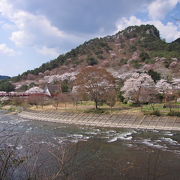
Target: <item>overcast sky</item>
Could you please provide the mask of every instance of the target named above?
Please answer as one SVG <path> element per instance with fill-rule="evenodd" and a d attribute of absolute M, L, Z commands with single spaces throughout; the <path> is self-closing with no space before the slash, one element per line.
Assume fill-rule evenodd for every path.
<path fill-rule="evenodd" d="M 95 37 L 99 37 L 114 34 L 130 25 L 153 24 L 160 30 L 161 37 L 166 39 L 168 43 L 180 37 L 180 21 L 175 19 L 180 19 L 180 0 L 0 0 L 0 75 L 17 75 L 27 70 L 37 67 L 43 63 L 53 59 L 77 46 L 85 41 Z"/>

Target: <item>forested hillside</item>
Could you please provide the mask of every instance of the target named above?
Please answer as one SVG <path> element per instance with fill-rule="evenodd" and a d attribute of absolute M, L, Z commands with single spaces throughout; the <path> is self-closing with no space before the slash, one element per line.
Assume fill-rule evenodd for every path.
<path fill-rule="evenodd" d="M 61 67 L 75 68 L 79 68 L 90 65 L 90 66 L 97 65 L 108 68 L 112 68 L 116 69 L 120 68 L 124 65 L 128 65 L 135 69 L 139 69 L 145 65 L 148 65 L 156 63 L 158 57 L 163 61 L 165 68 L 169 69 L 171 64 L 176 61 L 177 65 L 176 67 L 179 67 L 180 49 L 180 38 L 171 43 L 166 43 L 164 39 L 163 41 L 160 37 L 159 31 L 152 25 L 143 25 L 139 26 L 131 26 L 120 32 L 112 36 L 107 36 L 103 38 L 96 38 L 84 43 L 76 48 L 65 54 L 61 55 L 55 59 L 49 62 L 43 64 L 39 67 L 33 70 L 30 70 L 12 79 L 15 81 L 19 81 L 28 77 L 28 75 L 33 75 L 37 76 L 48 71 L 52 72 L 52 74 L 56 74 L 54 70 L 58 68 L 59 72 L 61 71 Z M 176 68 L 173 70 L 176 71 Z M 164 58 L 163 60 L 160 58 Z"/>

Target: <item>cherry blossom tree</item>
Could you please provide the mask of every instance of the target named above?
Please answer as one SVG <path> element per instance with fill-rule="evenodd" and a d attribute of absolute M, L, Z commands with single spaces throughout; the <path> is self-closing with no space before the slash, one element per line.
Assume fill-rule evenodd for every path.
<path fill-rule="evenodd" d="M 95 102 L 95 106 L 97 110 L 98 107 L 98 104 L 103 101 L 106 101 L 107 94 L 113 90 L 114 88 L 115 90 L 115 80 L 113 76 L 108 72 L 104 69 L 96 67 L 89 67 L 82 69 L 82 70 L 77 76 L 76 82 L 75 83 L 76 87 L 76 91 L 83 97 L 86 97 L 91 100 Z"/>
<path fill-rule="evenodd" d="M 177 100 L 180 96 L 180 79 L 176 79 L 174 78 L 170 81 L 163 79 L 161 79 L 161 80 L 157 82 L 156 87 L 156 88 L 160 94 L 162 94 L 164 98 L 164 103 L 168 102 L 166 101 L 170 101 L 174 100 L 177 101 Z"/>
<path fill-rule="evenodd" d="M 155 89 L 155 84 L 152 78 L 148 74 L 144 73 L 134 73 L 131 78 L 130 78 L 124 82 L 124 85 L 121 89 L 121 90 L 126 101 L 131 101 L 134 103 L 140 103 L 153 102 L 155 99 L 155 95 L 156 97 L 157 92 Z"/>
<path fill-rule="evenodd" d="M 164 98 L 164 102 L 166 103 L 169 93 L 170 95 L 171 93 L 173 89 L 173 88 L 172 84 L 167 81 L 168 80 L 162 79 L 161 80 L 157 82 L 156 87 L 157 91 L 161 94 L 162 94 Z"/>

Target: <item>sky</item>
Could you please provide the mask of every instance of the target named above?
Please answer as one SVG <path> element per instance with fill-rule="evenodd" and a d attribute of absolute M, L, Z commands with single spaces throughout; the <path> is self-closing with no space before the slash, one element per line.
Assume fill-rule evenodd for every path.
<path fill-rule="evenodd" d="M 59 55 L 69 51 L 86 41 L 92 38 L 99 37 L 103 37 L 107 35 L 112 35 L 125 28 L 132 25 L 151 24 L 155 25 L 159 29 L 161 37 L 168 42 L 171 42 L 180 37 L 180 0 L 0 0 L 0 74 L 14 76 L 22 73 L 27 70 L 33 69 L 48 61 L 55 59 Z"/>

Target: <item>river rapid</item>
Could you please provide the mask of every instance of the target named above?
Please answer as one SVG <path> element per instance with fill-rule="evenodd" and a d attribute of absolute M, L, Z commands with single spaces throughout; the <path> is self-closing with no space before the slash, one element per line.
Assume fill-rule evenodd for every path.
<path fill-rule="evenodd" d="M 130 179 L 134 180 L 139 179 L 145 179 L 180 180 L 180 132 L 172 131 L 143 130 L 133 129 L 98 128 L 69 125 L 47 122 L 29 120 L 20 118 L 16 115 L 11 115 L 1 111 L 0 114 L 0 148 L 6 147 L 7 148 L 13 147 L 16 156 L 28 159 L 15 168 L 10 170 L 12 175 L 6 179 L 24 180 L 31 176 L 31 179 L 54 179 L 73 179 L 83 180 L 110 179 Z M 56 177 L 54 176 L 63 165 L 64 170 Z M 63 163 L 62 164 L 62 154 L 66 154 L 63 159 Z"/>

